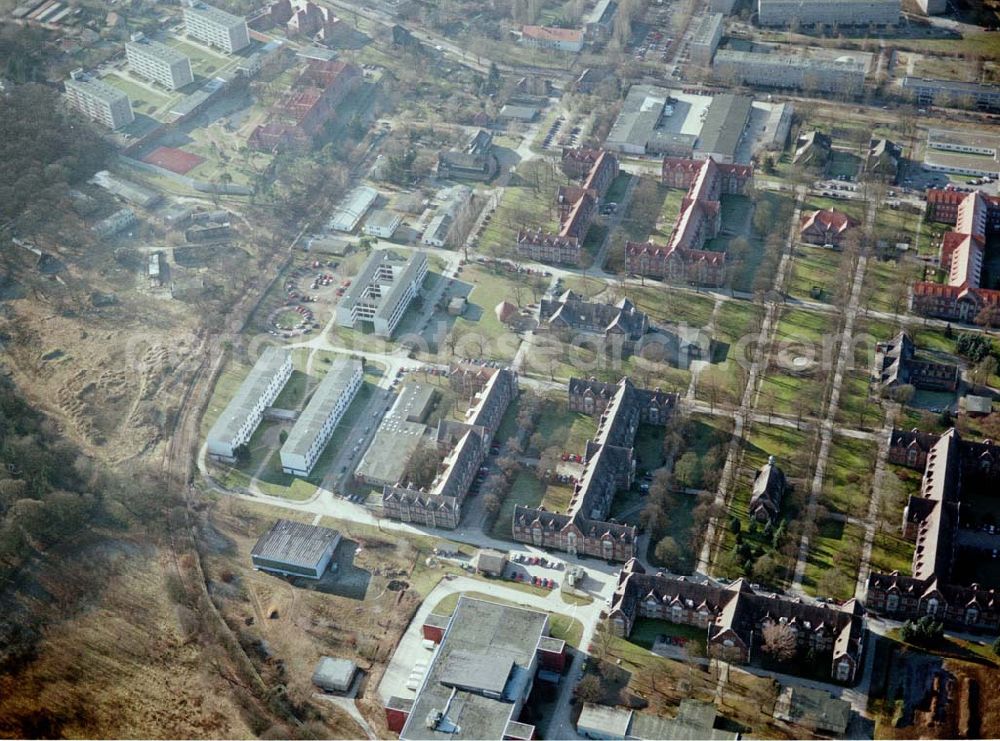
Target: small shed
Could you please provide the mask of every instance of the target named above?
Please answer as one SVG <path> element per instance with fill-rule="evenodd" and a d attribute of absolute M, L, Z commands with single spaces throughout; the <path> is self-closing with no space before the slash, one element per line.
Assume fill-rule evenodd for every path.
<path fill-rule="evenodd" d="M 627 709 L 590 703 L 586 703 L 577 722 L 577 733 L 591 739 L 618 739 L 626 737 L 632 718 L 633 712 Z"/>
<path fill-rule="evenodd" d="M 321 689 L 328 692 L 347 692 L 353 683 L 357 670 L 356 664 L 349 660 L 340 658 L 322 657 L 317 665 L 312 678 L 312 682 Z"/>
<path fill-rule="evenodd" d="M 448 314 L 452 316 L 459 316 L 463 314 L 467 304 L 467 300 L 463 297 L 459 296 L 455 296 L 448 302 Z"/>
<path fill-rule="evenodd" d="M 992 414 L 993 402 L 992 397 L 971 394 L 967 394 L 963 399 L 965 410 L 968 415 L 977 417 Z"/>
<path fill-rule="evenodd" d="M 496 577 L 502 577 L 507 563 L 507 554 L 501 551 L 492 549 L 481 549 L 477 552 L 476 559 L 476 569 L 478 573 Z"/>

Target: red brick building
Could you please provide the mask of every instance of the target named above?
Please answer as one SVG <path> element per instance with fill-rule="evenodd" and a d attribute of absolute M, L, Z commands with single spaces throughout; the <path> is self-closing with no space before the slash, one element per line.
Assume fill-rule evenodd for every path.
<path fill-rule="evenodd" d="M 666 245 L 626 242 L 625 249 L 626 272 L 637 275 L 651 276 L 674 282 L 715 286 L 723 285 L 726 275 L 726 253 L 703 250 L 705 242 L 717 236 L 721 229 L 721 195 L 743 194 L 752 180 L 753 170 L 748 166 L 716 163 L 713 159 L 695 160 L 666 157 L 661 166 L 661 181 L 669 187 L 687 189 L 670 241 Z"/>
<path fill-rule="evenodd" d="M 952 429 L 940 436 L 894 431 L 890 443 L 889 460 L 914 468 L 925 462 L 924 475 L 919 494 L 911 495 L 903 512 L 901 527 L 902 536 L 916 542 L 910 574 L 873 572 L 869 577 L 866 604 L 870 611 L 901 621 L 929 616 L 966 630 L 1000 631 L 1000 597 L 995 584 L 985 584 L 975 580 L 976 563 L 1000 547 L 1000 533 L 994 534 L 983 528 L 982 510 L 971 503 L 984 495 L 995 496 L 1000 489 L 1000 449 L 990 441 L 978 442 L 963 440 L 956 429 Z"/>
<path fill-rule="evenodd" d="M 619 172 L 618 159 L 609 152 L 602 150 L 564 148 L 562 155 L 563 170 L 572 177 L 583 177 L 581 185 L 562 186 L 557 190 L 556 199 L 561 229 L 556 235 L 539 230 L 522 230 L 517 234 L 516 253 L 523 258 L 546 263 L 580 265 L 582 243 L 597 211 L 599 202 Z"/>

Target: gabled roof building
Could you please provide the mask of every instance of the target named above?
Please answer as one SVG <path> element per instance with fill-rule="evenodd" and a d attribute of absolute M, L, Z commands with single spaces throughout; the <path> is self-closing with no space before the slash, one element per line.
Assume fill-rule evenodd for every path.
<path fill-rule="evenodd" d="M 876 344 L 875 380 L 881 389 L 888 390 L 904 385 L 911 385 L 919 389 L 942 391 L 955 391 L 961 379 L 957 365 L 916 359 L 916 349 L 910 336 L 905 332 L 900 332 L 894 339 Z"/>
<path fill-rule="evenodd" d="M 956 195 L 952 191 L 928 190 L 927 199 L 931 218 L 955 224 L 955 229 L 944 234 L 940 252 L 940 266 L 948 275 L 946 284 L 923 281 L 914 283 L 912 305 L 917 313 L 949 320 L 972 321 L 985 307 L 1000 307 L 1000 291 L 997 286 L 982 286 L 986 242 L 1000 231 L 1000 197 L 988 195 L 981 191 Z"/>
<path fill-rule="evenodd" d="M 980 515 L 971 507 L 965 513 L 961 503 L 1000 490 L 1000 449 L 989 440 L 980 443 L 964 440 L 955 428 L 939 436 L 893 431 L 890 449 L 890 461 L 917 468 L 921 459 L 926 461 L 920 493 L 910 496 L 903 513 L 902 535 L 915 543 L 910 574 L 874 572 L 868 578 L 866 604 L 869 610 L 900 621 L 928 616 L 965 629 L 1000 632 L 1000 585 L 972 581 L 977 555 L 1000 547 L 1000 534 L 991 534 L 975 527 Z"/>
<path fill-rule="evenodd" d="M 595 380 L 571 379 L 568 388 L 568 409 L 600 417 L 596 438 L 587 442 L 582 476 L 576 484 L 566 513 L 553 513 L 540 508 L 515 506 L 512 527 L 513 539 L 540 547 L 561 550 L 573 555 L 584 554 L 616 561 L 626 561 L 636 554 L 636 527 L 608 521 L 613 498 L 619 490 L 631 486 L 635 473 L 634 441 L 640 423 L 666 426 L 678 402 L 677 394 L 636 388 L 627 377 L 616 384 L 606 384 Z"/>
<path fill-rule="evenodd" d="M 736 663 L 748 663 L 759 649 L 764 626 L 774 622 L 787 625 L 795 632 L 798 652 L 803 657 L 811 651 L 820 660 L 829 662 L 829 677 L 836 682 L 851 684 L 860 677 L 864 644 L 863 609 L 853 598 L 840 606 L 816 605 L 776 595 L 758 593 L 742 579 L 724 585 L 709 580 L 702 583 L 683 577 L 646 573 L 637 560 L 631 559 L 622 568 L 611 603 L 609 619 L 618 635 L 627 636 L 639 618 L 659 620 L 706 629 L 708 654 L 712 657 Z"/>
<path fill-rule="evenodd" d="M 717 236 L 721 228 L 721 195 L 743 194 L 752 180 L 753 169 L 749 166 L 718 163 L 710 157 L 702 161 L 667 157 L 662 162 L 661 181 L 669 187 L 688 189 L 669 241 L 665 246 L 650 242 L 642 243 L 627 241 L 625 245 L 626 273 L 664 278 L 671 281 L 702 285 L 719 286 L 724 283 L 726 274 L 726 256 L 724 252 L 715 252 L 703 249 L 706 241 Z"/>

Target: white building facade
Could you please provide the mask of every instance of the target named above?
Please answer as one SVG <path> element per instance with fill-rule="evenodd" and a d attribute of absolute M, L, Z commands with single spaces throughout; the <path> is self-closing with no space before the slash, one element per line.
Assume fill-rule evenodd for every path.
<path fill-rule="evenodd" d="M 852 58 L 836 60 L 822 60 L 787 54 L 738 51 L 723 49 L 716 52 L 713 64 L 713 72 L 717 79 L 749 85 L 773 88 L 793 88 L 820 92 L 858 94 L 863 88 L 865 77 L 865 64 Z"/>
<path fill-rule="evenodd" d="M 280 451 L 281 466 L 285 473 L 301 476 L 308 476 L 336 428 L 361 386 L 363 377 L 363 367 L 360 360 L 336 360 L 317 387 L 309 403 L 299 417 Z"/>
<path fill-rule="evenodd" d="M 184 7 L 183 12 L 186 34 L 208 45 L 232 54 L 250 44 L 249 33 L 245 18 L 227 12 L 200 2 L 188 7 Z"/>
<path fill-rule="evenodd" d="M 125 43 L 126 57 L 131 71 L 140 76 L 172 90 L 182 87 L 193 82 L 193 75 L 189 58 L 171 46 L 150 40 L 141 38 Z"/>
<path fill-rule="evenodd" d="M 337 307 L 335 320 L 339 326 L 354 327 L 359 320 L 373 322 L 375 334 L 380 337 L 390 337 L 402 318 L 411 301 L 417 296 L 427 272 L 428 263 L 426 253 L 421 251 L 415 252 L 407 261 L 386 250 L 376 250 L 370 256 Z"/>
<path fill-rule="evenodd" d="M 269 346 L 262 354 L 208 433 L 207 446 L 208 455 L 214 459 L 230 463 L 236 461 L 236 452 L 239 447 L 248 443 L 259 425 L 264 412 L 279 395 L 292 373 L 291 355 L 286 349 Z"/>
<path fill-rule="evenodd" d="M 91 119 L 113 130 L 119 129 L 133 122 L 134 115 L 129 98 L 124 92 L 102 81 L 75 72 L 73 77 L 65 82 L 65 94 L 69 105 Z"/>
<path fill-rule="evenodd" d="M 764 27 L 785 27 L 796 24 L 806 26 L 886 26 L 898 24 L 901 10 L 900 0 L 833 0 L 829 2 L 818 2 L 814 0 L 758 0 L 758 24 Z"/>

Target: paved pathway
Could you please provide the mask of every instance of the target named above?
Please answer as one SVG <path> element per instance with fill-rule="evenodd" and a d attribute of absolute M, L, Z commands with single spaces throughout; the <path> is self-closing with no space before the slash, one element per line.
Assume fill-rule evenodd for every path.
<path fill-rule="evenodd" d="M 734 431 L 722 472 L 714 503 L 717 508 L 725 507 L 728 497 L 730 486 L 735 477 L 735 468 L 738 463 L 744 431 L 745 418 L 751 417 L 758 377 L 761 373 L 761 361 L 764 360 L 763 349 L 767 346 L 780 306 L 775 302 L 768 302 L 757 340 L 755 355 L 748 372 L 748 379 L 739 409 L 734 413 L 735 422 Z M 779 267 L 776 272 L 772 290 L 780 296 L 784 285 L 787 265 L 797 227 L 804 189 L 800 189 L 798 193 L 793 217 L 785 243 Z M 716 539 L 717 523 L 712 518 L 707 525 L 703 544 L 697 563 L 696 572 L 707 575 L 711 557 L 711 551 Z"/>

